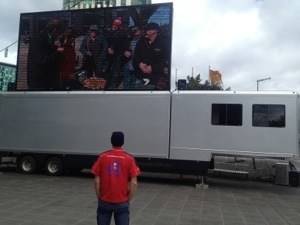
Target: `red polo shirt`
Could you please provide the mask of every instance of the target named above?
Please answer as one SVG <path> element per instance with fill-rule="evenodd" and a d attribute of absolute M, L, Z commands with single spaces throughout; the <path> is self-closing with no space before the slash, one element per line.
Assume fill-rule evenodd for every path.
<path fill-rule="evenodd" d="M 132 177 L 137 177 L 140 173 L 140 171 L 137 165 L 136 165 L 134 157 L 129 154 L 122 148 L 114 148 L 111 150 L 107 151 L 100 154 L 97 160 L 94 164 L 92 168 L 92 173 L 96 176 L 100 176 L 100 199 L 103 201 L 113 203 L 120 203 L 128 201 L 129 195 L 128 185 Z"/>

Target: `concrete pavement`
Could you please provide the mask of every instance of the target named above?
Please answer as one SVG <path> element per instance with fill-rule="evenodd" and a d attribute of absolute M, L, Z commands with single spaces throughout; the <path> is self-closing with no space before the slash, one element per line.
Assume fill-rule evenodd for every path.
<path fill-rule="evenodd" d="M 145 179 L 140 182 L 138 192 L 131 204 L 131 225 L 249 225 L 300 225 L 300 188 L 277 186 L 269 183 L 211 178 L 207 179 L 210 187 L 206 190 L 196 189 L 189 180 Z M 97 203 L 93 188 L 93 179 L 89 176 L 78 176 L 50 177 L 43 175 L 24 175 L 11 172 L 3 172 L 0 176 L 0 225 L 96 225 L 96 207 Z"/>

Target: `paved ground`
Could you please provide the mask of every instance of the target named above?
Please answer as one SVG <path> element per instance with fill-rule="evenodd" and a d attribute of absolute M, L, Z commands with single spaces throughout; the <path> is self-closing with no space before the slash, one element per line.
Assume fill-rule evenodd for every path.
<path fill-rule="evenodd" d="M 209 177 L 209 188 L 205 190 L 195 189 L 189 180 L 144 179 L 140 183 L 138 193 L 131 205 L 131 225 L 258 225 L 300 225 L 300 188 L 277 186 L 270 183 L 218 179 Z M 94 225 L 96 202 L 91 177 L 86 176 L 60 177 L 50 177 L 42 175 L 24 175 L 11 172 L 0 172 L 0 225 Z"/>

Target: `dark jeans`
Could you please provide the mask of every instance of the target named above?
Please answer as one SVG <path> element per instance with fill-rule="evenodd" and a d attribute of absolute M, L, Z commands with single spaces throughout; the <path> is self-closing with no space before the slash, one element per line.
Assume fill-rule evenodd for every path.
<path fill-rule="evenodd" d="M 134 70 L 130 70 L 129 65 L 127 64 L 125 64 L 123 70 L 123 87 L 125 90 L 128 89 L 135 89 L 136 87 L 136 79 L 135 72 Z"/>
<path fill-rule="evenodd" d="M 108 69 L 107 74 L 108 78 L 106 79 L 108 80 L 107 85 L 107 89 L 111 90 L 118 89 L 120 86 L 123 80 L 123 75 L 121 70 L 122 64 L 120 55 L 116 57 L 112 57 L 110 60 Z"/>
<path fill-rule="evenodd" d="M 104 201 L 99 200 L 98 204 L 97 215 L 97 224 L 100 225 L 110 225 L 112 214 L 114 215 L 115 225 L 129 225 L 129 203 L 122 203 L 118 204 L 112 203 L 102 202 Z"/>
<path fill-rule="evenodd" d="M 94 76 L 99 77 L 103 76 L 102 65 L 101 61 L 103 61 L 100 56 L 85 56 L 83 66 L 84 70 L 85 69 L 87 73 L 87 77 L 92 77 Z"/>

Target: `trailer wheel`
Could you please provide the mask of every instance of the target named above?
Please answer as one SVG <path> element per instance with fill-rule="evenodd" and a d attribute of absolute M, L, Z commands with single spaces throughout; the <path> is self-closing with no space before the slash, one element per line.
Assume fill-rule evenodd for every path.
<path fill-rule="evenodd" d="M 63 172 L 63 164 L 62 160 L 58 157 L 51 157 L 53 158 L 49 158 L 46 163 L 46 171 L 48 175 L 55 176 L 61 175 Z"/>
<path fill-rule="evenodd" d="M 31 174 L 35 172 L 37 168 L 37 164 L 36 159 L 32 156 L 24 156 L 20 158 L 18 164 L 18 168 L 22 173 Z"/>

